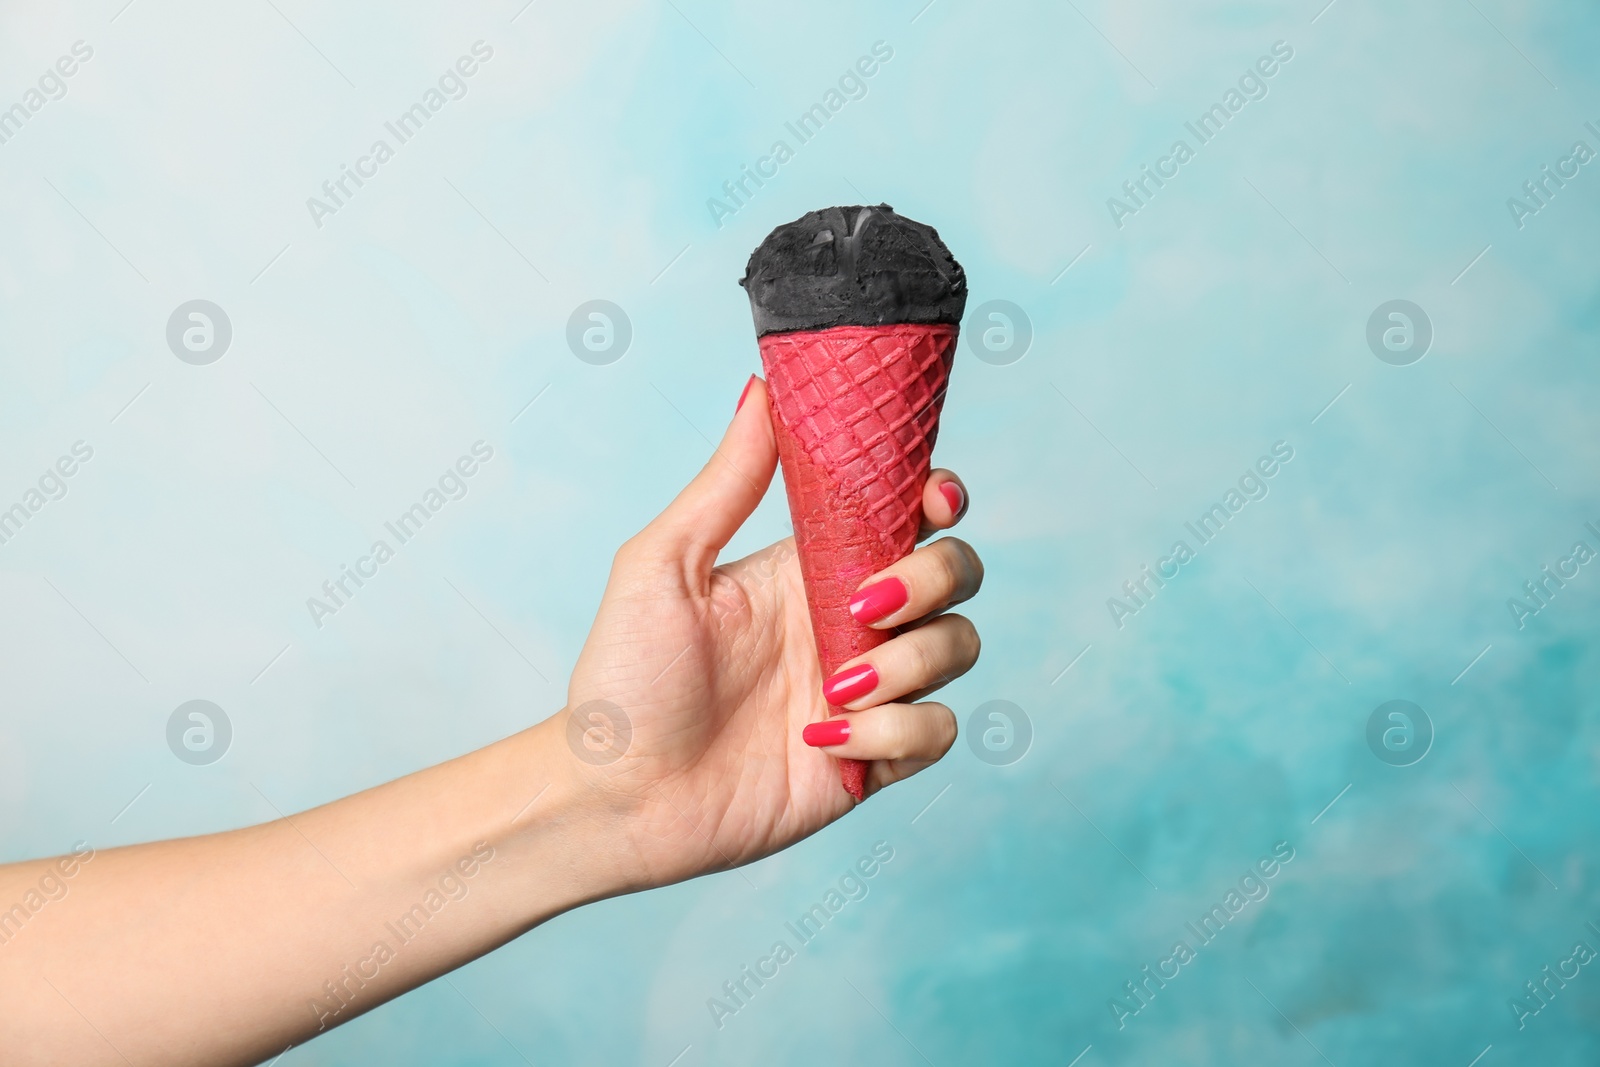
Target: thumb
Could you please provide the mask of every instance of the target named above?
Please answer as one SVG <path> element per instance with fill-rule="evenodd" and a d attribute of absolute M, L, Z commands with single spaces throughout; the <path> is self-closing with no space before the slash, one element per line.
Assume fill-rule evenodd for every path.
<path fill-rule="evenodd" d="M 771 422 L 766 384 L 758 377 L 752 376 L 729 427 L 701 472 L 647 528 L 647 532 L 662 548 L 681 556 L 696 576 L 708 574 L 718 555 L 759 504 L 771 482 L 778 460 L 776 440 Z"/>

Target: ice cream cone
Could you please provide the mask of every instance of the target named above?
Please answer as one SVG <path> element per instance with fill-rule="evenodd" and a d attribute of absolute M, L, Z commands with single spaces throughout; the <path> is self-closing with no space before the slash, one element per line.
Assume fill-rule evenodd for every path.
<path fill-rule="evenodd" d="M 750 292 L 788 501 L 823 676 L 893 636 L 856 622 L 847 605 L 862 581 L 911 552 L 922 520 L 921 504 L 966 295 L 964 274 L 932 229 L 904 218 L 885 206 L 817 211 L 773 232 L 752 257 L 744 283 Z M 867 763 L 840 760 L 841 782 L 856 800 L 863 798 Z"/>

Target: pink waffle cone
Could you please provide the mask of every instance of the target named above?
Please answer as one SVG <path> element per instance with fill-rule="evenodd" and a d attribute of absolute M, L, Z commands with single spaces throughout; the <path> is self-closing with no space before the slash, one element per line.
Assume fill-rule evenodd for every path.
<path fill-rule="evenodd" d="M 892 632 L 872 629 L 855 621 L 847 605 L 862 581 L 913 551 L 922 518 L 921 495 L 927 478 L 958 331 L 957 325 L 941 323 L 838 327 L 761 336 L 759 342 L 808 604 L 823 675 L 891 638 Z M 863 798 L 867 763 L 843 758 L 839 768 L 844 788 L 858 801 Z"/>

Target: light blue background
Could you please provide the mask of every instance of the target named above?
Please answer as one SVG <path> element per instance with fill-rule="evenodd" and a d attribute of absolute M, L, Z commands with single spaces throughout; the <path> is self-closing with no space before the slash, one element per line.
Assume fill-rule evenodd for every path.
<path fill-rule="evenodd" d="M 942 696 L 964 718 L 991 698 L 1024 707 L 1036 736 L 1021 762 L 995 769 L 967 748 L 792 850 L 748 869 L 585 909 L 282 1058 L 281 1063 L 880 1064 L 1129 1064 L 1594 1063 L 1600 975 L 1588 967 L 1519 1032 L 1508 1000 L 1600 923 L 1596 624 L 1600 566 L 1592 563 L 1519 631 L 1505 602 L 1597 523 L 1600 163 L 1591 163 L 1520 229 L 1505 202 L 1600 122 L 1600 16 L 1590 3 L 1142 3 L 739 6 L 695 0 L 317 6 L 295 1 L 107 0 L 0 12 L 0 108 L 81 38 L 95 55 L 0 153 L 0 507 L 12 504 L 80 438 L 95 456 L 0 554 L 0 859 L 224 829 L 321 803 L 499 738 L 557 709 L 614 551 L 699 468 L 758 358 L 738 276 L 768 229 L 823 204 L 885 201 L 936 226 L 969 272 L 973 302 L 1013 300 L 1037 331 L 1025 359 L 1005 367 L 959 356 L 936 460 L 963 473 L 974 501 L 962 531 L 986 557 L 982 663 Z M 335 617 L 316 629 L 303 603 L 480 438 L 496 449 L 484 472 Z M 1105 603 L 1279 439 L 1295 458 L 1150 605 L 1118 630 Z M 719 1030 L 705 1004 L 879 839 L 896 857 L 823 934 Z M 1296 857 L 1200 957 L 1119 1031 L 1108 1002 L 1281 840 Z M 343 209 L 316 228 L 304 203 L 480 39 L 494 57 Z M 1105 204 L 1281 39 L 1295 54 L 1221 134 L 1119 230 Z M 705 204 L 880 39 L 894 58 L 720 229 Z M 1422 705 L 1438 733 L 1428 757 L 1406 769 L 1380 763 L 1364 740 L 1369 713 L 1397 697 Z M 222 762 L 191 768 L 166 749 L 167 716 L 195 697 L 222 705 L 236 734 Z M 1437 335 L 1420 363 L 1390 367 L 1366 348 L 1368 314 L 1394 297 L 1421 304 Z M 590 367 L 565 347 L 568 314 L 596 297 L 626 308 L 635 339 L 620 363 Z M 190 367 L 165 347 L 168 314 L 194 297 L 225 308 L 235 339 L 219 363 Z M 733 547 L 741 553 L 784 534 L 787 513 L 776 489 Z"/>

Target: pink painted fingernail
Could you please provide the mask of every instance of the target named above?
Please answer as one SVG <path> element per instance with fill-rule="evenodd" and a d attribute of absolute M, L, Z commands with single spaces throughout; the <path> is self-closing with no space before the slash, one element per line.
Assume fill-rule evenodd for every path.
<path fill-rule="evenodd" d="M 858 622 L 869 625 L 889 616 L 904 606 L 908 600 L 908 590 L 904 582 L 895 576 L 872 584 L 858 591 L 849 603 L 849 611 Z"/>
<path fill-rule="evenodd" d="M 862 664 L 834 674 L 825 681 L 822 688 L 825 700 L 832 706 L 842 706 L 871 692 L 879 684 L 879 675 L 871 664 Z"/>
<path fill-rule="evenodd" d="M 947 502 L 954 516 L 959 516 L 964 504 L 964 495 L 959 484 L 953 481 L 946 481 L 939 486 L 939 490 Z"/>
<path fill-rule="evenodd" d="M 842 744 L 847 741 L 850 733 L 850 724 L 847 718 L 840 715 L 823 721 L 809 724 L 803 729 L 802 736 L 805 743 L 813 747 L 827 747 Z"/>
<path fill-rule="evenodd" d="M 741 409 L 752 387 L 757 379 L 757 375 L 752 374 L 748 380 L 742 392 L 736 405 L 736 412 Z"/>

